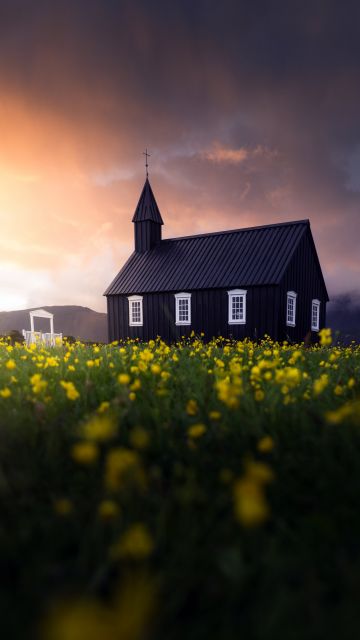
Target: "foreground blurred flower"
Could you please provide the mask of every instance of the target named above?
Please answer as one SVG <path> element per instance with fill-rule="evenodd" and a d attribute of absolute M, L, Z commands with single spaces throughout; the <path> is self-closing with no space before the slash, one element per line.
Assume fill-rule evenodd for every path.
<path fill-rule="evenodd" d="M 66 392 L 66 394 L 67 398 L 73 401 L 79 398 L 80 396 L 79 392 L 77 391 L 75 386 L 72 382 L 68 382 L 61 379 L 60 384 Z"/>
<path fill-rule="evenodd" d="M 103 500 L 99 505 L 98 510 L 98 514 L 101 520 L 111 520 L 119 516 L 120 511 L 117 503 L 112 500 Z"/>
<path fill-rule="evenodd" d="M 106 441 L 110 439 L 115 435 L 116 431 L 116 426 L 115 417 L 108 415 L 94 415 L 83 425 L 82 430 L 83 435 L 86 439 L 96 441 Z"/>
<path fill-rule="evenodd" d="M 80 442 L 72 446 L 71 453 L 72 457 L 77 463 L 87 465 L 91 465 L 97 460 L 99 453 L 98 447 L 94 443 L 90 442 Z"/>
<path fill-rule="evenodd" d="M 360 400 L 348 402 L 343 405 L 335 410 L 326 412 L 325 417 L 327 421 L 331 424 L 340 424 L 347 421 L 360 426 Z"/>
<path fill-rule="evenodd" d="M 129 384 L 131 379 L 129 375 L 125 373 L 122 373 L 118 375 L 118 382 L 123 385 L 127 385 Z"/>
<path fill-rule="evenodd" d="M 133 484 L 141 488 L 145 488 L 145 475 L 141 465 L 139 456 L 137 452 L 122 447 L 118 447 L 109 452 L 106 459 L 105 474 L 105 484 L 108 489 L 114 491 L 121 489 L 128 484 Z"/>
<path fill-rule="evenodd" d="M 129 558 L 137 560 L 141 560 L 147 558 L 153 552 L 154 546 L 153 540 L 146 526 L 141 523 L 135 523 L 123 534 L 118 543 L 115 544 L 111 549 L 111 555 L 113 559 L 122 558 Z"/>
<path fill-rule="evenodd" d="M 322 374 L 318 379 L 314 380 L 313 385 L 313 391 L 315 396 L 320 395 L 324 390 L 327 386 L 329 382 L 329 378 L 327 374 Z"/>
<path fill-rule="evenodd" d="M 103 401 L 99 406 L 97 410 L 98 413 L 103 413 L 107 411 L 110 407 L 110 402 L 106 401 Z"/>
<path fill-rule="evenodd" d="M 41 635 L 44 640 L 144 640 L 150 636 L 151 619 L 154 612 L 156 601 L 156 587 L 154 581 L 142 574 L 132 575 L 126 578 L 120 590 L 112 601 L 107 604 L 95 599 L 79 599 L 58 605 L 48 616 L 42 625 Z"/>
<path fill-rule="evenodd" d="M 274 475 L 270 467 L 263 463 L 250 460 L 245 463 L 245 471 L 243 477 L 235 482 L 233 491 L 235 515 L 244 527 L 255 527 L 260 525 L 268 519 L 270 512 L 265 495 L 265 485 L 273 481 Z"/>
<path fill-rule="evenodd" d="M 273 450 L 274 446 L 274 441 L 272 437 L 270 436 L 265 436 L 259 440 L 257 446 L 258 451 L 262 453 L 267 453 Z"/>
<path fill-rule="evenodd" d="M 188 429 L 188 436 L 193 439 L 197 439 L 204 435 L 206 431 L 206 428 L 204 424 L 200 423 L 199 424 L 195 424 L 190 426 Z"/>
<path fill-rule="evenodd" d="M 44 379 L 43 381 L 41 374 L 35 374 L 30 377 L 30 382 L 32 386 L 32 390 L 35 395 L 41 394 L 47 387 L 47 383 Z"/>
<path fill-rule="evenodd" d="M 186 407 L 186 411 L 188 415 L 193 416 L 197 414 L 198 412 L 198 406 L 196 400 L 192 399 L 190 399 L 187 403 Z"/>
<path fill-rule="evenodd" d="M 260 525 L 269 517 L 269 510 L 261 485 L 254 481 L 246 478 L 237 481 L 234 487 L 235 515 L 242 524 L 247 527 L 251 527 Z"/>
<path fill-rule="evenodd" d="M 319 333 L 320 342 L 321 346 L 327 346 L 331 345 L 332 339 L 331 329 L 329 328 L 323 328 Z"/>

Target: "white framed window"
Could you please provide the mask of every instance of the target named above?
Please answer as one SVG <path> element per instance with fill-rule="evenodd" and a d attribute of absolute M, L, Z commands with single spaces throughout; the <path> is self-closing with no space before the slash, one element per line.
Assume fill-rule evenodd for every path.
<path fill-rule="evenodd" d="M 228 324 L 246 324 L 246 299 L 247 291 L 240 289 L 236 289 L 228 291 Z"/>
<path fill-rule="evenodd" d="M 311 327 L 312 331 L 319 331 L 320 319 L 320 301 L 316 299 L 312 299 L 311 316 Z"/>
<path fill-rule="evenodd" d="M 182 292 L 182 293 L 173 294 L 175 295 L 176 325 L 191 325 L 191 293 Z"/>
<path fill-rule="evenodd" d="M 129 297 L 128 296 L 129 306 L 129 326 L 143 326 L 143 296 L 134 295 Z"/>
<path fill-rule="evenodd" d="M 287 295 L 286 318 L 286 325 L 289 326 L 295 326 L 296 318 L 296 305 L 297 293 L 288 290 Z"/>

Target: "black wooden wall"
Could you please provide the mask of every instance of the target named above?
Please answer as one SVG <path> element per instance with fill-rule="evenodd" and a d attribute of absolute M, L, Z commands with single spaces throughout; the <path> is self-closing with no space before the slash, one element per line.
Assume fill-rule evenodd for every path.
<path fill-rule="evenodd" d="M 259 286 L 247 288 L 246 317 L 246 325 L 228 325 L 228 290 L 214 289 L 191 291 L 191 325 L 176 326 L 175 321 L 175 292 L 147 294 L 135 293 L 143 296 L 143 326 L 129 326 L 128 296 L 108 296 L 108 313 L 109 341 L 129 338 L 138 338 L 146 341 L 159 335 L 165 340 L 170 342 L 176 340 L 182 336 L 188 336 L 193 329 L 197 334 L 204 333 L 206 339 L 210 339 L 214 336 L 233 337 L 237 339 L 250 338 L 260 338 L 267 334 L 276 337 L 279 320 L 278 314 L 279 308 L 278 287 Z"/>
<path fill-rule="evenodd" d="M 322 280 L 320 268 L 316 259 L 310 234 L 305 234 L 295 252 L 287 268 L 279 288 L 280 303 L 279 314 L 278 339 L 283 341 L 289 337 L 291 341 L 302 342 L 310 331 L 312 341 L 317 340 L 317 332 L 311 332 L 311 307 L 313 298 L 320 300 L 320 329 L 326 325 L 326 310 L 327 294 Z M 296 327 L 286 326 L 287 291 L 294 291 L 298 294 L 296 304 Z"/>
<path fill-rule="evenodd" d="M 138 222 L 134 223 L 134 230 L 135 250 L 141 253 L 149 250 L 161 241 L 161 225 L 150 220 Z"/>

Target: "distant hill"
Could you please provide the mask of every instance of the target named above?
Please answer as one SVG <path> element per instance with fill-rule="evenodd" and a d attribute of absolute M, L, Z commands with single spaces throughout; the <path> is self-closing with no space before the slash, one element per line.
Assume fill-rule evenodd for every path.
<path fill-rule="evenodd" d="M 42 306 L 43 309 L 54 314 L 54 330 L 67 336 L 73 336 L 84 341 L 107 342 L 107 314 L 94 311 L 89 308 L 80 306 Z M 30 322 L 29 311 L 33 309 L 22 310 L 6 312 L 0 312 L 0 334 L 5 334 L 13 330 L 17 330 L 21 331 L 24 329 L 30 330 Z M 49 331 L 49 321 L 41 318 L 35 318 L 35 330 Z"/>
<path fill-rule="evenodd" d="M 107 314 L 94 311 L 89 308 L 78 306 L 43 306 L 44 309 L 54 314 L 54 326 L 55 332 L 61 332 L 65 335 L 71 335 L 84 341 L 107 342 Z M 327 326 L 332 328 L 333 332 L 339 332 L 342 340 L 347 344 L 352 340 L 360 341 L 360 299 L 356 299 L 347 294 L 334 297 L 327 307 Z M 29 309 L 7 312 L 0 312 L 0 334 L 5 334 L 13 330 L 30 329 Z M 44 331 L 49 331 L 49 322 L 44 319 L 35 319 L 35 328 Z"/>

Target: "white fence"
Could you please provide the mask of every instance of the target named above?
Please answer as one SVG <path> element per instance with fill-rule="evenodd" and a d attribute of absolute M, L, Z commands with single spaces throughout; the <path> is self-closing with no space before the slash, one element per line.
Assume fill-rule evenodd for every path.
<path fill-rule="evenodd" d="M 56 333 L 36 331 L 30 331 L 24 330 L 22 331 L 27 347 L 31 344 L 37 344 L 40 346 L 56 346 L 62 344 L 62 333 Z"/>

